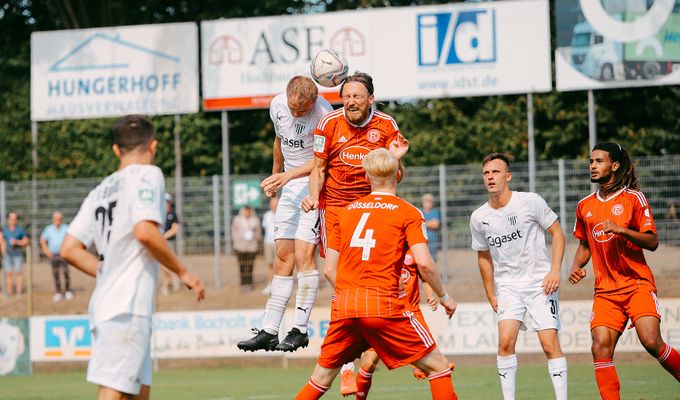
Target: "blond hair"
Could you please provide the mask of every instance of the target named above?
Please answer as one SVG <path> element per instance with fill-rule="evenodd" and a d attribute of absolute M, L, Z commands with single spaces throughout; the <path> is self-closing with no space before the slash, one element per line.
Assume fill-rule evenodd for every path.
<path fill-rule="evenodd" d="M 287 86 L 286 92 L 288 99 L 288 101 L 294 104 L 303 104 L 309 101 L 315 101 L 318 96 L 318 90 L 316 85 L 310 78 L 302 76 L 294 76 L 289 82 Z"/>
<path fill-rule="evenodd" d="M 384 148 L 381 148 L 370 151 L 365 157 L 362 162 L 362 165 L 366 171 L 371 182 L 375 184 L 382 184 L 391 179 L 396 180 L 399 167 L 399 162 L 396 157 L 392 155 L 389 151 Z"/>

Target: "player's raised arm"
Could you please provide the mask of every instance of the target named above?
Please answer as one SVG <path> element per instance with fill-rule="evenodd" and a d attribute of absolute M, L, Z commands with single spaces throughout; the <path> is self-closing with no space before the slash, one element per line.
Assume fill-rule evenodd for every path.
<path fill-rule="evenodd" d="M 84 244 L 70 234 L 65 235 L 60 252 L 61 257 L 69 264 L 74 266 L 85 273 L 93 277 L 96 277 L 99 261 L 95 255 L 89 252 Z"/>
<path fill-rule="evenodd" d="M 205 290 L 202 281 L 187 270 L 178 258 L 172 251 L 160 231 L 159 227 L 155 222 L 149 221 L 139 221 L 134 228 L 134 234 L 136 238 L 153 257 L 164 266 L 178 275 L 181 281 L 189 288 L 195 291 L 198 301 L 204 300 L 205 295 Z"/>
<path fill-rule="evenodd" d="M 494 288 L 493 267 L 493 261 L 490 252 L 488 251 L 478 251 L 478 264 L 484 288 L 487 298 L 494 312 L 497 312 L 497 299 Z"/>
<path fill-rule="evenodd" d="M 577 283 L 586 276 L 586 271 L 584 267 L 588 262 L 591 256 L 591 251 L 588 244 L 587 240 L 580 240 L 579 245 L 576 251 L 572 265 L 569 279 L 570 283 L 575 284 Z"/>
<path fill-rule="evenodd" d="M 457 307 L 457 303 L 448 294 L 441 281 L 439 275 L 439 270 L 432 258 L 427 245 L 424 241 L 423 243 L 417 243 L 410 247 L 421 276 L 425 282 L 429 283 L 436 295 L 437 295 L 449 318 L 453 315 Z"/>
<path fill-rule="evenodd" d="M 545 231 L 552 236 L 551 257 L 551 269 L 545 277 L 542 284 L 545 294 L 550 295 L 558 290 L 560 283 L 561 266 L 564 254 L 565 246 L 565 236 L 558 221 L 556 221 Z"/>

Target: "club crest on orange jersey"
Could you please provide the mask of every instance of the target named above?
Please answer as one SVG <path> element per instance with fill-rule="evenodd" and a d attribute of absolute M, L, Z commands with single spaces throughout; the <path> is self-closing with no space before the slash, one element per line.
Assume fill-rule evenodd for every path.
<path fill-rule="evenodd" d="M 612 214 L 616 216 L 620 216 L 624 212 L 624 208 L 623 205 L 619 204 L 616 204 L 612 207 L 611 212 Z"/>
<path fill-rule="evenodd" d="M 367 133 L 367 138 L 369 142 L 373 143 L 377 143 L 380 139 L 380 134 L 379 130 L 375 129 L 370 129 Z"/>

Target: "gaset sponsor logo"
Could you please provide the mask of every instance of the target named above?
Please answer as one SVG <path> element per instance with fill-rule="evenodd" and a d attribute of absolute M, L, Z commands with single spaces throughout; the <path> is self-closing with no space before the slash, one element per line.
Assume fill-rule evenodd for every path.
<path fill-rule="evenodd" d="M 351 146 L 342 150 L 339 154 L 340 160 L 347 165 L 355 167 L 360 167 L 363 160 L 370 151 L 368 148 L 361 146 Z"/>
<path fill-rule="evenodd" d="M 597 223 L 592 229 L 592 234 L 594 239 L 599 242 L 606 242 L 610 240 L 614 237 L 614 233 L 605 233 L 603 229 L 603 224 L 601 223 Z"/>

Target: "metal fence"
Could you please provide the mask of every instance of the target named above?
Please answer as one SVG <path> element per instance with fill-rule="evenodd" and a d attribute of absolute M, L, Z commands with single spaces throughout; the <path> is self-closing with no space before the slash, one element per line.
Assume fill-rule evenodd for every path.
<path fill-rule="evenodd" d="M 468 225 L 470 213 L 486 201 L 486 192 L 482 183 L 480 164 L 407 168 L 406 176 L 399 188 L 399 195 L 419 207 L 423 193 L 432 193 L 435 197 L 435 205 L 442 213 L 444 248 L 470 248 L 470 237 Z M 20 223 L 34 239 L 38 238 L 44 227 L 50 223 L 52 211 L 57 210 L 63 212 L 66 223 L 73 218 L 86 194 L 100 182 L 99 178 L 36 181 L 36 214 L 32 215 L 32 181 L 0 182 L 0 223 L 4 224 L 7 212 L 17 212 L 20 216 Z M 181 226 L 183 231 L 177 247 L 185 254 L 207 254 L 215 252 L 215 236 L 220 238 L 220 248 L 224 250 L 224 224 L 221 220 L 223 210 L 218 209 L 223 203 L 222 179 L 211 177 L 183 177 Z M 680 204 L 680 155 L 636 158 L 636 164 L 643 191 L 647 196 L 655 216 L 661 242 L 665 244 L 680 245 L 680 222 L 675 210 Z M 575 209 L 579 200 L 591 192 L 587 160 L 537 161 L 536 190 L 560 217 L 565 231 L 570 232 L 574 222 Z M 527 191 L 528 187 L 528 163 L 516 163 L 512 165 L 513 179 L 510 185 L 513 190 Z M 265 175 L 232 176 L 232 179 L 263 179 Z M 267 209 L 268 203 L 264 201 L 255 211 L 261 217 Z M 165 188 L 174 189 L 174 178 L 167 178 Z M 39 249 L 38 243 L 32 243 L 32 249 Z"/>

